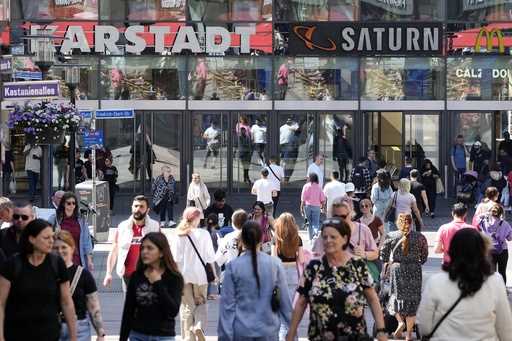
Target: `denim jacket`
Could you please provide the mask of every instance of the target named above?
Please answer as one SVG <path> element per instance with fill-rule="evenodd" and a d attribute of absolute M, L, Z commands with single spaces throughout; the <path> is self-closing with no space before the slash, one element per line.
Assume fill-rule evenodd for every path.
<path fill-rule="evenodd" d="M 90 271 L 90 269 L 88 269 L 88 265 L 87 256 L 93 254 L 93 249 L 91 237 L 86 219 L 79 217 L 78 219 L 80 227 L 80 239 L 79 241 L 80 245 L 78 245 L 80 257 L 81 265 L 86 269 Z M 57 222 L 56 216 L 57 215 L 53 214 L 49 217 L 48 222 L 53 226 L 55 230 L 60 230 L 60 222 Z"/>
<path fill-rule="evenodd" d="M 262 252 L 258 252 L 257 259 L 260 288 L 259 295 L 257 285 L 253 271 L 252 261 L 250 252 L 246 252 L 227 264 L 225 269 L 220 306 L 218 329 L 218 340 L 225 341 L 243 340 L 248 338 L 267 337 L 277 337 L 279 332 L 281 318 L 288 327 L 291 320 L 292 305 L 288 290 L 286 278 L 282 264 L 278 258 L 270 256 Z M 274 313 L 271 308 L 271 300 L 273 288 L 277 285 L 280 290 L 280 311 Z"/>

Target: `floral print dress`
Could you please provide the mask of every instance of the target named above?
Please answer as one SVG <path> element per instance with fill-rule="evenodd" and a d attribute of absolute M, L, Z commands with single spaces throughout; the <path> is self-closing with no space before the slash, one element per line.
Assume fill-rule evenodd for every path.
<path fill-rule="evenodd" d="M 297 291 L 308 300 L 310 307 L 310 322 L 308 330 L 309 341 L 333 341 L 342 336 L 355 335 L 366 335 L 366 326 L 364 318 L 364 308 L 366 304 L 366 299 L 364 295 L 364 289 L 372 287 L 373 281 L 368 271 L 366 263 L 360 257 L 352 257 L 344 267 L 331 267 L 325 256 L 320 260 L 314 260 L 309 263 L 305 270 Z"/>

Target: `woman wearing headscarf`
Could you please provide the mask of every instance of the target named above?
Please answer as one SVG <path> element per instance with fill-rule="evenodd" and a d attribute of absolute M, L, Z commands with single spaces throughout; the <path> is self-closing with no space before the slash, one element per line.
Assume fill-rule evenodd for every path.
<path fill-rule="evenodd" d="M 192 176 L 192 181 L 189 186 L 187 194 L 187 206 L 191 206 L 196 207 L 201 210 L 201 219 L 204 219 L 204 211 L 210 204 L 211 199 L 207 187 L 202 180 L 198 173 L 194 173 Z"/>

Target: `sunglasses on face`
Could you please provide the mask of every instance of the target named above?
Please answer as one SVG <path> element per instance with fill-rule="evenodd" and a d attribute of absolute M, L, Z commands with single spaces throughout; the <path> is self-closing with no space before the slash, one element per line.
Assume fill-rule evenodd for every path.
<path fill-rule="evenodd" d="M 75 206 L 76 204 L 76 202 L 74 201 L 67 201 L 64 203 L 68 206 Z"/>
<path fill-rule="evenodd" d="M 370 208 L 371 206 L 367 204 L 363 204 L 362 203 L 361 208 Z"/>
<path fill-rule="evenodd" d="M 13 214 L 13 219 L 16 220 L 23 219 L 21 220 L 26 221 L 30 218 L 28 217 L 30 216 L 26 215 Z"/>

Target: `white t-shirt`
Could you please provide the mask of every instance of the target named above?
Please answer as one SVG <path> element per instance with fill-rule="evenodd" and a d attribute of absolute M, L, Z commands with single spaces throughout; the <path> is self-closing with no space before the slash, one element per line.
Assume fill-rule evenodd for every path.
<path fill-rule="evenodd" d="M 499 273 L 495 272 L 485 280 L 480 290 L 472 296 L 464 297 L 440 325 L 431 339 L 433 341 L 442 341 L 446 340 L 455 341 L 477 340 L 481 341 L 512 340 L 512 315 L 503 279 Z M 430 333 L 435 325 L 457 300 L 460 294 L 457 282 L 450 280 L 448 273 L 444 271 L 433 275 L 427 280 L 419 306 L 417 320 L 422 336 Z"/>
<path fill-rule="evenodd" d="M 297 123 L 295 123 L 291 125 L 285 124 L 280 127 L 280 145 L 285 144 L 290 142 L 292 134 L 294 134 L 297 129 L 299 128 Z"/>
<path fill-rule="evenodd" d="M 313 162 L 308 168 L 307 173 L 308 177 L 310 173 L 316 173 L 318 177 L 320 187 L 323 187 L 324 177 L 324 172 L 323 168 L 319 166 L 315 163 Z"/>
<path fill-rule="evenodd" d="M 227 234 L 222 238 L 218 242 L 219 247 L 215 255 L 215 262 L 220 266 L 224 265 L 237 257 L 239 253 L 238 246 L 238 241 L 240 236 L 241 230 L 237 230 L 235 227 L 235 230 Z"/>
<path fill-rule="evenodd" d="M 268 178 L 270 182 L 271 182 L 273 186 L 272 190 L 279 191 L 280 191 L 281 183 L 285 175 L 284 176 L 284 171 L 282 167 L 278 165 L 274 164 L 272 164 L 266 167 L 269 171 L 269 175 Z M 275 175 L 273 173 L 274 171 Z M 278 178 L 275 177 L 277 176 Z"/>
<path fill-rule="evenodd" d="M 398 193 L 396 200 L 396 212 L 397 216 L 401 213 L 411 214 L 412 210 L 412 204 L 417 202 L 414 196 L 414 195 L 408 192 L 406 193 L 402 193 L 399 191 L 395 192 Z M 395 194 L 394 193 L 392 199 L 390 200 L 394 200 L 394 196 Z"/>
<path fill-rule="evenodd" d="M 34 159 L 33 157 L 34 155 L 40 157 L 38 158 L 42 157 L 42 150 L 40 146 L 35 146 L 31 148 L 31 147 L 32 146 L 28 145 L 24 147 L 24 153 L 29 152 L 26 156 L 25 163 L 25 170 L 27 171 L 29 170 L 38 173 L 40 173 L 40 160 L 38 159 Z"/>
<path fill-rule="evenodd" d="M 178 267 L 184 278 L 184 282 L 200 285 L 208 284 L 205 270 L 189 239 L 185 236 L 172 235 L 172 240 L 170 244 L 172 253 L 178 266 Z M 202 258 L 205 263 L 213 263 L 215 260 L 215 253 L 212 240 L 210 234 L 206 229 L 196 228 L 189 234 Z"/>
<path fill-rule="evenodd" d="M 272 183 L 268 179 L 259 179 L 254 182 L 253 187 L 253 192 L 256 192 L 257 197 L 257 201 L 260 201 L 266 204 L 272 203 L 272 191 L 274 187 Z"/>
<path fill-rule="evenodd" d="M 254 124 L 251 128 L 253 143 L 262 144 L 266 144 L 266 139 L 267 127 Z"/>
<path fill-rule="evenodd" d="M 325 185 L 323 191 L 325 195 L 327 198 L 327 207 L 331 207 L 332 203 L 334 199 L 342 197 L 346 195 L 345 184 L 341 182 L 336 180 L 332 180 Z"/>
<path fill-rule="evenodd" d="M 219 138 L 218 140 L 219 135 L 219 131 L 217 129 L 210 126 L 210 127 L 205 130 L 204 134 L 205 138 L 206 136 L 207 144 L 210 144 L 219 143 Z"/>

